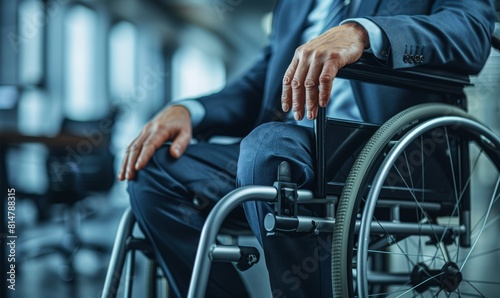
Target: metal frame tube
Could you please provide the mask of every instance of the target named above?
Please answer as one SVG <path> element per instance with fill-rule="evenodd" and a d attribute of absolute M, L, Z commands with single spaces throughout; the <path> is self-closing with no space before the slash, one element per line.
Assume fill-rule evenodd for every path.
<path fill-rule="evenodd" d="M 317 186 L 316 189 L 316 196 L 319 198 L 326 198 L 326 182 L 325 173 L 326 161 L 325 156 L 326 128 L 326 108 L 322 107 L 318 107 L 318 115 L 314 122 L 315 139 L 316 157 L 316 174 L 315 174 Z"/>
<path fill-rule="evenodd" d="M 113 247 L 102 293 L 102 298 L 114 298 L 117 294 L 127 251 L 127 241 L 133 230 L 135 222 L 135 218 L 129 206 L 123 214 L 119 224 L 116 238 Z"/>
<path fill-rule="evenodd" d="M 203 227 L 201 234 L 188 293 L 188 297 L 193 298 L 204 298 L 211 265 L 210 252 L 211 248 L 215 243 L 216 237 L 223 222 L 230 213 L 234 209 L 241 204 L 247 201 L 253 200 L 258 201 L 273 202 L 277 196 L 277 189 L 271 186 L 246 186 L 234 190 L 221 199 L 214 207 L 210 213 Z"/>
<path fill-rule="evenodd" d="M 215 262 L 219 261 L 224 262 L 238 262 L 241 257 L 242 252 L 239 246 L 213 246 L 210 255 L 212 260 Z"/>
<path fill-rule="evenodd" d="M 127 259 L 126 274 L 126 280 L 124 292 L 124 297 L 128 298 L 132 298 L 133 284 L 134 279 L 135 255 L 135 250 L 131 250 L 128 254 L 126 258 Z"/>

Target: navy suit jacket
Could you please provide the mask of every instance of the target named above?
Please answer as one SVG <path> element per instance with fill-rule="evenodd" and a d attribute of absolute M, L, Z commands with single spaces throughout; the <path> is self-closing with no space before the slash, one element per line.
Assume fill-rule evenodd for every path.
<path fill-rule="evenodd" d="M 488 0 L 352 0 L 350 7 L 349 17 L 366 17 L 378 25 L 386 35 L 390 43 L 389 55 L 385 64 L 390 68 L 406 68 L 418 65 L 430 65 L 465 74 L 477 74 L 483 66 L 490 52 L 490 38 L 494 29 L 495 11 L 492 3 Z M 305 28 L 307 16 L 313 6 L 314 0 L 284 0 L 277 2 L 274 10 L 272 31 L 269 44 L 262 52 L 256 63 L 248 70 L 244 76 L 232 81 L 219 93 L 199 98 L 206 110 L 205 118 L 194 130 L 195 135 L 207 136 L 213 134 L 244 136 L 259 124 L 271 121 L 281 121 L 286 118 L 282 116 L 280 96 L 283 76 L 301 40 L 302 33 Z M 427 101 L 440 100 L 436 97 L 397 88 L 351 81 L 354 94 L 364 120 L 373 123 L 382 123 L 399 111 L 409 106 Z M 409 63 L 402 58 L 410 51 L 421 55 L 424 59 L 418 63 Z M 352 4 L 357 1 L 361 1 L 358 6 Z"/>

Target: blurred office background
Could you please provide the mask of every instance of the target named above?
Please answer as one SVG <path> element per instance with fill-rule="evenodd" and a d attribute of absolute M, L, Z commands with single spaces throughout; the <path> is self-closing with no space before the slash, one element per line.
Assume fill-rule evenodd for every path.
<path fill-rule="evenodd" d="M 16 292 L 8 291 L 11 297 L 99 297 L 111 247 L 120 215 L 128 204 L 125 183 L 117 183 L 114 178 L 125 149 L 146 122 L 162 107 L 170 101 L 216 91 L 250 65 L 266 42 L 270 28 L 271 12 L 274 1 L 261 0 L 0 0 L 0 130 L 13 142 L 2 152 L 8 187 L 16 189 L 16 230 L 18 237 L 16 256 Z M 476 86 L 467 90 L 471 112 L 500 132 L 500 54 L 493 51 L 486 67 L 479 76 L 472 78 Z M 89 250 L 80 249 L 75 256 L 70 253 L 77 243 L 92 244 Z M 47 247 L 58 247 L 58 253 L 48 253 Z M 142 278 L 143 270 L 139 264 L 136 279 Z M 73 259 L 73 268 L 65 262 L 68 258 Z M 133 290 L 139 293 L 142 289 L 137 287 Z"/>
<path fill-rule="evenodd" d="M 169 101 L 216 91 L 224 86 L 226 81 L 237 76 L 257 58 L 258 52 L 265 44 L 270 27 L 270 14 L 274 1 L 212 0 L 94 0 L 83 1 L 62 0 L 1 0 L 0 8 L 0 128 L 9 144 L 1 163 L 6 162 L 8 188 L 16 188 L 16 232 L 18 236 L 16 251 L 16 291 L 7 291 L 13 297 L 98 297 L 103 284 L 105 271 L 119 219 L 128 202 L 125 183 L 116 183 L 115 174 L 126 147 L 150 118 Z M 66 135 L 86 136 L 90 141 L 68 140 Z M 137 279 L 141 279 L 144 271 L 139 260 Z M 71 252 L 79 243 L 83 247 L 73 256 Z M 135 289 L 136 297 L 142 297 L 140 286 Z M 67 265 L 66 259 L 73 259 L 73 268 Z"/>

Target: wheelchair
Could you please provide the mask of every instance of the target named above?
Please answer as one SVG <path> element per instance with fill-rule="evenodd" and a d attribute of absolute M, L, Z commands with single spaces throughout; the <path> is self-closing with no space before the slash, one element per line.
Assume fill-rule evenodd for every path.
<path fill-rule="evenodd" d="M 348 66 L 339 72 L 339 77 L 440 94 L 445 102 L 423 104 L 411 107 L 397 114 L 381 126 L 326 118 L 324 109 L 320 109 L 315 124 L 316 150 L 316 190 L 299 189 L 290 179 L 289 167 L 285 161 L 278 169 L 277 181 L 271 186 L 248 186 L 234 190 L 221 199 L 211 211 L 202 230 L 192 275 L 188 297 L 204 297 L 212 261 L 231 261 L 244 271 L 259 261 L 260 252 L 247 247 L 222 245 L 218 240 L 225 218 L 236 208 L 246 201 L 254 200 L 272 203 L 276 212 L 266 215 L 264 225 L 269 235 L 289 235 L 295 233 L 332 233 L 332 286 L 335 297 L 405 297 L 414 296 L 425 297 L 458 296 L 491 297 L 500 291 L 500 277 L 490 274 L 497 271 L 500 264 L 500 246 L 497 233 L 500 222 L 500 137 L 466 112 L 466 101 L 463 89 L 470 84 L 468 76 L 446 73 L 433 69 L 389 70 L 364 59 Z M 141 239 L 140 246 L 132 235 L 134 220 L 129 209 L 122 219 L 111 258 L 102 297 L 115 297 L 127 253 L 140 249 L 148 253 L 147 241 Z M 324 217 L 303 216 L 298 213 L 300 204 L 324 204 Z M 128 273 L 130 278 L 133 267 L 133 254 L 129 254 Z M 130 295 L 130 285 L 127 281 L 125 295 Z M 492 187 L 485 187 L 484 181 L 491 181 Z M 329 152 L 333 142 L 336 147 L 335 152 Z"/>

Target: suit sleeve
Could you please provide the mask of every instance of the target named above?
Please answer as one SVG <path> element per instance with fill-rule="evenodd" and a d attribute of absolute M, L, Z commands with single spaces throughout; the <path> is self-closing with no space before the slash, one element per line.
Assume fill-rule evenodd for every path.
<path fill-rule="evenodd" d="M 436 0 L 432 6 L 430 15 L 406 15 L 374 16 L 366 17 L 382 28 L 390 43 L 390 49 L 389 62 L 393 68 L 405 68 L 425 64 L 443 67 L 449 70 L 465 74 L 477 74 L 482 68 L 490 52 L 491 44 L 491 35 L 494 29 L 495 16 L 493 4 L 488 0 Z"/>
<path fill-rule="evenodd" d="M 204 107 L 206 112 L 204 117 L 200 124 L 194 128 L 194 134 L 199 137 L 206 138 L 212 135 L 217 134 L 229 136 L 244 136 L 254 127 L 262 102 L 268 62 L 270 55 L 270 46 L 264 48 L 259 58 L 256 62 L 244 75 L 228 83 L 220 92 L 199 98 L 197 99 Z"/>

